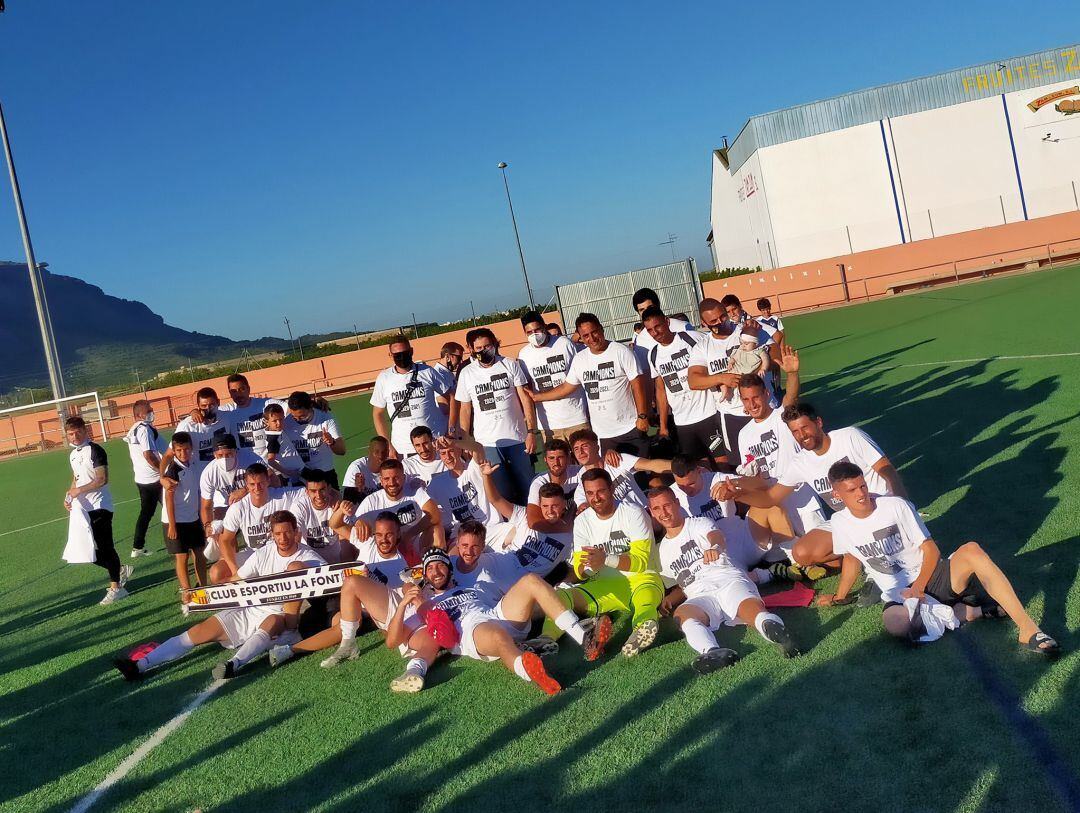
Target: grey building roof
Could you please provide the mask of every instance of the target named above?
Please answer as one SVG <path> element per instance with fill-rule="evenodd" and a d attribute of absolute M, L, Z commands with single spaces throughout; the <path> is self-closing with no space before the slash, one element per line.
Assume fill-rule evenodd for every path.
<path fill-rule="evenodd" d="M 754 116 L 747 121 L 729 150 L 730 171 L 734 173 L 757 149 L 891 117 L 899 116 L 1075 79 L 1080 85 L 1080 45 L 1067 45 L 1035 53 L 958 69 L 934 75 L 848 93 L 827 99 Z"/>

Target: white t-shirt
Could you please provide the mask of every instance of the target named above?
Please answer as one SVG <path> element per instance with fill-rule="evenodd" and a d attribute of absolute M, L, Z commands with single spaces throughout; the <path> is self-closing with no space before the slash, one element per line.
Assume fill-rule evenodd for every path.
<path fill-rule="evenodd" d="M 361 543 L 353 538 L 350 543 L 358 550 L 357 562 L 366 565 L 369 577 L 395 590 L 401 586 L 401 572 L 409 567 L 407 563 L 400 553 L 396 551 L 392 556 L 385 557 L 380 553 L 373 538 Z"/>
<path fill-rule="evenodd" d="M 438 505 L 442 522 L 445 528 L 450 529 L 469 519 L 474 519 L 486 525 L 500 522 L 501 518 L 488 501 L 485 488 L 483 475 L 475 459 L 469 462 L 459 476 L 455 477 L 453 472 L 446 470 L 434 477 L 426 489 L 430 497 Z"/>
<path fill-rule="evenodd" d="M 511 587 L 525 574 L 514 554 L 485 549 L 480 556 L 473 570 L 466 573 L 461 571 L 459 557 L 452 557 L 454 581 L 463 588 L 473 588 L 479 592 L 488 606 L 494 607 Z"/>
<path fill-rule="evenodd" d="M 572 530 L 558 533 L 540 532 L 529 527 L 526 509 L 516 505 L 508 522 L 513 525 L 513 532 L 508 536 L 505 549 L 517 558 L 518 563 L 523 572 L 534 572 L 545 577 L 558 564 L 569 559 L 574 547 L 574 534 Z"/>
<path fill-rule="evenodd" d="M 565 380 L 570 384 L 582 386 L 585 391 L 592 428 L 601 439 L 616 437 L 628 433 L 635 427 L 638 411 L 630 382 L 642 374 L 638 361 L 632 350 L 617 342 L 610 342 L 602 353 L 596 354 L 589 350 L 579 352 L 573 359 Z"/>
<path fill-rule="evenodd" d="M 722 588 L 733 580 L 745 580 L 745 575 L 731 560 L 722 548 L 719 552 L 719 557 L 715 562 L 707 563 L 703 562 L 703 554 L 713 546 L 708 538 L 709 532 L 716 530 L 708 519 L 697 517 L 687 519 L 679 533 L 673 537 L 662 536 L 657 548 L 663 577 L 678 584 L 689 599 Z"/>
<path fill-rule="evenodd" d="M 771 482 L 775 482 L 777 472 L 782 471 L 791 459 L 800 452 L 801 448 L 782 419 L 780 409 L 773 409 L 768 417 L 760 422 L 752 420 L 741 429 L 738 436 L 738 447 L 743 456 L 743 463 L 751 459 L 757 462 L 761 474 Z M 799 514 L 806 529 L 816 527 L 824 518 L 821 504 L 812 486 L 803 484 L 783 501 L 784 509 Z"/>
<path fill-rule="evenodd" d="M 385 491 L 381 489 L 369 495 L 362 501 L 357 509 L 356 515 L 372 526 L 379 513 L 386 511 L 396 514 L 404 530 L 417 525 L 425 516 L 422 508 L 431 498 L 424 488 L 414 483 L 406 483 L 397 499 L 392 499 Z"/>
<path fill-rule="evenodd" d="M 72 449 L 69 455 L 69 462 L 71 466 L 76 487 L 86 485 L 94 480 L 96 468 L 108 466 L 107 454 L 101 446 L 91 441 L 87 441 L 81 445 Z M 81 495 L 77 499 L 85 511 L 100 510 L 113 511 L 113 502 L 108 484 L 98 489 Z"/>
<path fill-rule="evenodd" d="M 306 543 L 330 563 L 340 561 L 340 541 L 336 532 L 330 528 L 329 523 L 336 507 L 328 502 L 322 510 L 314 507 L 306 491 L 301 491 L 295 500 L 292 512 L 296 517 L 298 525 Z"/>
<path fill-rule="evenodd" d="M 275 471 L 279 469 L 290 478 L 298 477 L 305 464 L 293 441 L 283 432 L 271 432 L 264 429 L 263 434 L 264 447 L 263 460 L 267 461 L 266 455 L 275 454 L 275 460 L 276 466 L 269 466 Z"/>
<path fill-rule="evenodd" d="M 144 457 L 144 452 L 155 452 L 159 458 L 163 455 L 166 449 L 166 444 L 157 429 L 145 421 L 141 421 L 134 424 L 128 431 L 123 440 L 127 445 L 133 468 L 134 480 L 137 484 L 152 484 L 160 482 L 160 476 L 158 468 L 149 464 Z"/>
<path fill-rule="evenodd" d="M 266 449 L 264 409 L 271 399 L 251 397 L 248 404 L 242 408 L 234 403 L 222 404 L 219 408 L 219 412 L 223 413 L 230 426 L 230 431 L 236 438 L 240 449 L 250 449 L 261 458 L 265 453 Z"/>
<path fill-rule="evenodd" d="M 186 466 L 174 457 L 165 470 L 164 476 L 177 482 L 173 495 L 174 521 L 178 523 L 187 523 L 194 522 L 200 519 L 200 474 L 198 468 L 193 465 Z M 163 494 L 161 517 L 163 524 L 168 524 L 169 520 Z"/>
<path fill-rule="evenodd" d="M 448 396 L 453 390 L 453 382 L 434 368 L 422 362 L 415 362 L 413 369 L 406 373 L 399 373 L 393 365 L 382 371 L 377 377 L 371 397 L 371 406 L 386 409 L 388 418 L 398 412 L 391 424 L 391 443 L 400 455 L 411 454 L 413 450 L 410 438 L 410 431 L 417 426 L 427 426 L 435 437 L 444 436 L 448 427 L 448 419 L 439 406 L 435 396 Z M 417 384 L 410 391 L 409 386 L 415 369 Z M 404 402 L 408 392 L 408 404 Z"/>
<path fill-rule="evenodd" d="M 566 481 L 560 485 L 569 499 L 573 499 L 580 482 L 581 467 L 576 464 L 572 464 L 567 467 L 566 476 Z M 539 505 L 540 499 L 539 493 L 542 486 L 552 481 L 549 472 L 545 471 L 535 476 L 531 483 L 527 503 Z"/>
<path fill-rule="evenodd" d="M 863 564 L 867 574 L 890 600 L 899 600 L 898 593 L 911 585 L 919 576 L 922 563 L 921 544 L 932 537 L 912 504 L 902 498 L 891 496 L 875 497 L 875 508 L 869 517 L 863 519 L 855 518 L 847 508 L 837 512 L 832 518 L 832 540 L 834 552 L 839 555 L 851 554 Z"/>
<path fill-rule="evenodd" d="M 197 422 L 190 416 L 183 418 L 177 425 L 174 432 L 186 432 L 191 435 L 193 452 L 191 464 L 200 470 L 214 459 L 213 441 L 218 435 L 231 434 L 230 422 L 227 416 L 219 410 L 214 422 L 209 424 Z"/>
<path fill-rule="evenodd" d="M 803 449 L 786 461 L 785 465 L 779 470 L 777 479 L 780 484 L 794 488 L 803 483 L 808 484 L 834 512 L 843 509 L 843 503 L 834 497 L 828 475 L 829 468 L 835 463 L 842 461 L 854 463 L 861 469 L 869 490 L 872 494 L 891 495 L 888 483 L 872 466 L 885 457 L 881 450 L 867 434 L 854 426 L 829 431 L 830 447 L 823 455 Z"/>
<path fill-rule="evenodd" d="M 363 474 L 363 487 L 359 490 L 362 498 L 382 488 L 379 473 L 371 469 L 368 457 L 362 457 L 350 463 L 341 482 L 342 488 L 356 488 L 356 474 Z"/>
<path fill-rule="evenodd" d="M 251 449 L 241 449 L 237 452 L 232 471 L 226 468 L 227 459 L 214 459 L 204 467 L 199 479 L 199 498 L 211 500 L 213 508 L 227 508 L 230 494 L 245 487 L 246 467 L 261 460 Z"/>
<path fill-rule="evenodd" d="M 304 492 L 301 488 L 270 488 L 267 503 L 260 507 L 253 506 L 250 494 L 235 503 L 227 509 L 223 522 L 224 529 L 243 536 L 246 546 L 257 549 L 265 545 L 270 538 L 269 516 L 275 512 L 282 510 L 293 511 L 295 502 L 298 496 Z"/>
<path fill-rule="evenodd" d="M 633 346 L 643 349 L 647 354 L 657 344 L 656 340 L 644 329 L 635 335 L 633 342 Z M 696 326 L 693 325 L 686 321 L 669 317 L 669 328 L 673 333 L 686 332 L 696 332 Z"/>
<path fill-rule="evenodd" d="M 629 552 L 631 543 L 635 541 L 648 540 L 652 550 L 650 558 L 650 570 L 656 570 L 658 565 L 655 561 L 655 547 L 651 520 L 645 510 L 639 506 L 625 502 L 617 502 L 614 513 L 606 519 L 601 519 L 591 507 L 576 516 L 573 535 L 575 552 L 588 547 L 601 547 L 606 555 L 621 555 Z M 627 576 L 635 574 L 628 572 L 623 572 Z"/>
<path fill-rule="evenodd" d="M 696 331 L 692 333 L 683 332 L 675 334 L 673 341 L 666 346 L 655 342 L 649 352 L 650 373 L 654 379 L 658 377 L 662 379 L 670 409 L 677 426 L 690 426 L 714 416 L 717 410 L 713 399 L 708 391 L 690 389 L 688 382 L 688 372 L 692 351 L 705 337 Z"/>
<path fill-rule="evenodd" d="M 423 461 L 419 455 L 413 455 L 403 460 L 403 466 L 406 476 L 418 479 L 423 485 L 428 486 L 435 475 L 447 471 L 440 455 L 436 454 L 432 461 Z"/>
<path fill-rule="evenodd" d="M 643 509 L 647 507 L 647 499 L 644 493 L 637 483 L 634 477 L 634 466 L 640 458 L 631 454 L 621 453 L 619 466 L 610 466 L 605 462 L 602 467 L 611 476 L 613 494 L 617 502 L 628 502 Z M 577 505 L 587 505 L 584 485 L 579 476 L 573 499 Z M 582 475 L 588 470 L 582 470 Z"/>
<path fill-rule="evenodd" d="M 540 347 L 527 344 L 520 349 L 518 357 L 526 372 L 531 388 L 538 392 L 546 392 L 559 386 L 564 382 L 573 358 L 578 352 L 571 342 L 564 337 L 549 338 L 547 345 Z M 541 427 L 546 430 L 562 429 L 589 422 L 584 393 L 579 389 L 565 398 L 536 404 L 537 418 Z"/>
<path fill-rule="evenodd" d="M 240 579 L 244 579 L 281 573 L 287 570 L 289 565 L 296 561 L 311 567 L 327 564 L 319 554 L 306 544 L 300 543 L 292 554 L 283 557 L 279 552 L 276 544 L 265 545 L 258 550 L 243 563 L 239 567 L 237 572 Z"/>
<path fill-rule="evenodd" d="M 509 446 L 524 443 L 526 436 L 526 427 L 523 409 L 516 387 L 528 385 L 528 381 L 521 365 L 517 360 L 497 356 L 495 361 L 489 368 L 477 363 L 468 365 L 460 373 L 455 396 L 460 402 L 472 402 L 473 435 L 478 443 L 486 447 Z"/>
<path fill-rule="evenodd" d="M 328 413 L 315 409 L 310 420 L 302 425 L 290 415 L 286 415 L 283 427 L 284 433 L 292 442 L 304 463 L 309 468 L 324 471 L 334 470 L 334 454 L 331 448 L 323 442 L 322 435 L 324 429 L 334 441 L 342 436 L 335 419 Z"/>
<path fill-rule="evenodd" d="M 677 484 L 672 485 L 673 493 L 686 514 L 690 517 L 703 517 L 713 522 L 736 515 L 736 507 L 734 501 L 730 500 L 721 502 L 716 501 L 711 495 L 712 488 L 718 483 L 728 479 L 732 479 L 734 475 L 718 472 L 701 471 L 703 486 L 697 494 L 691 496 Z"/>
<path fill-rule="evenodd" d="M 760 325 L 770 327 L 774 332 L 780 332 L 784 331 L 784 325 L 782 319 L 779 315 L 774 315 L 767 317 L 760 314 L 754 318 Z"/>

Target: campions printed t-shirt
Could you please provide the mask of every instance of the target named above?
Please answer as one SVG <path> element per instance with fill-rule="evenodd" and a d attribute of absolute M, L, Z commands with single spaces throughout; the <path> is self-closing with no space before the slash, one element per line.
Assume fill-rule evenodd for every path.
<path fill-rule="evenodd" d="M 921 543 L 932 537 L 912 504 L 902 498 L 891 496 L 876 497 L 874 511 L 866 518 L 856 518 L 847 508 L 838 512 L 831 518 L 833 551 L 838 555 L 851 554 L 864 566 L 867 575 L 881 590 L 886 601 L 903 601 L 898 596 L 901 591 L 911 585 L 919 576 L 922 564 Z"/>
<path fill-rule="evenodd" d="M 532 389 L 538 392 L 546 392 L 559 386 L 564 382 L 571 363 L 578 351 L 566 337 L 549 338 L 549 344 L 538 348 L 528 344 L 521 348 L 518 358 L 524 367 Z M 566 398 L 536 404 L 537 418 L 541 427 L 546 430 L 562 429 L 589 422 L 583 392 L 579 389 Z"/>
<path fill-rule="evenodd" d="M 403 374 L 393 366 L 382 371 L 377 377 L 371 397 L 371 406 L 386 409 L 388 419 L 397 412 L 391 425 L 391 443 L 401 455 L 410 454 L 414 451 L 410 439 L 410 431 L 417 426 L 427 426 L 436 438 L 446 434 L 448 419 L 439 406 L 436 396 L 445 396 L 453 392 L 454 383 L 437 370 L 422 362 L 414 362 L 414 368 Z M 410 389 L 414 369 L 416 373 L 416 385 Z"/>
<path fill-rule="evenodd" d="M 455 397 L 463 403 L 468 402 L 472 404 L 473 437 L 484 447 L 510 446 L 525 442 L 526 427 L 523 409 L 516 387 L 529 384 L 523 369 L 518 360 L 497 356 L 495 361 L 489 368 L 477 363 L 469 364 L 460 372 Z"/>
<path fill-rule="evenodd" d="M 586 349 L 578 353 L 574 358 L 565 379 L 569 383 L 582 386 L 585 391 L 592 430 L 602 439 L 615 437 L 628 433 L 635 427 L 638 411 L 630 382 L 642 373 L 633 351 L 618 342 L 609 342 L 604 351 L 598 354 Z"/>

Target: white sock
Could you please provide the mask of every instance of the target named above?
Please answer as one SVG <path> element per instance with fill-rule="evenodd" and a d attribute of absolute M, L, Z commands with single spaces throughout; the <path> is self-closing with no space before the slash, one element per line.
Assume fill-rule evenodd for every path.
<path fill-rule="evenodd" d="M 514 665 L 514 673 L 527 682 L 531 682 L 531 678 L 525 670 L 522 657 L 518 656 L 515 660 Z"/>
<path fill-rule="evenodd" d="M 137 662 L 139 670 L 143 672 L 184 656 L 194 648 L 194 644 L 189 636 L 188 631 L 167 640 Z"/>
<path fill-rule="evenodd" d="M 342 638 L 342 643 L 344 643 L 355 640 L 360 625 L 360 621 L 352 621 L 340 620 L 340 627 Z"/>
<path fill-rule="evenodd" d="M 783 622 L 781 618 L 775 614 L 765 611 L 758 614 L 754 620 L 754 625 L 758 632 L 765 638 L 765 634 L 763 625 L 766 620 L 772 620 L 783 626 Z"/>
<path fill-rule="evenodd" d="M 555 625 L 571 637 L 579 645 L 583 643 L 585 635 L 585 631 L 575 613 L 571 610 L 567 610 L 554 619 Z"/>
<path fill-rule="evenodd" d="M 270 634 L 264 630 L 259 629 L 239 647 L 235 655 L 231 658 L 237 670 L 271 648 L 272 642 Z"/>
<path fill-rule="evenodd" d="M 699 655 L 719 647 L 718 643 L 713 632 L 696 619 L 688 619 L 682 623 L 682 630 L 689 646 Z"/>
<path fill-rule="evenodd" d="M 774 578 L 769 570 L 760 568 L 754 568 L 750 574 L 752 579 L 756 584 L 763 585 L 768 583 Z"/>
<path fill-rule="evenodd" d="M 423 677 L 426 675 L 428 668 L 427 662 L 421 658 L 411 658 L 406 667 L 406 673 L 413 674 Z"/>

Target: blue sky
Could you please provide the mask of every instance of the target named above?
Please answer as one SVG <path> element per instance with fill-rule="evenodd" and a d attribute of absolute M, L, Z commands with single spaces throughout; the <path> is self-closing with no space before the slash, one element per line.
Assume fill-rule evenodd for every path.
<path fill-rule="evenodd" d="M 1022 15 L 1017 4 L 887 4 L 547 3 L 283 2 L 173 3 L 9 0 L 0 21 L 0 87 L 38 258 L 121 297 L 140 299 L 176 326 L 240 338 L 283 334 L 286 313 L 298 332 L 362 329 L 419 320 L 443 321 L 468 315 L 470 298 L 479 313 L 526 299 L 497 162 L 506 160 L 530 275 L 539 300 L 547 301 L 555 285 L 659 263 L 670 257 L 666 234 L 677 233 L 679 256 L 694 255 L 708 269 L 710 151 L 754 114 L 851 90 L 1059 45 L 1068 40 L 1074 4 L 1049 1 Z M 23 259 L 17 224 L 6 185 L 0 191 L 0 259 Z"/>

